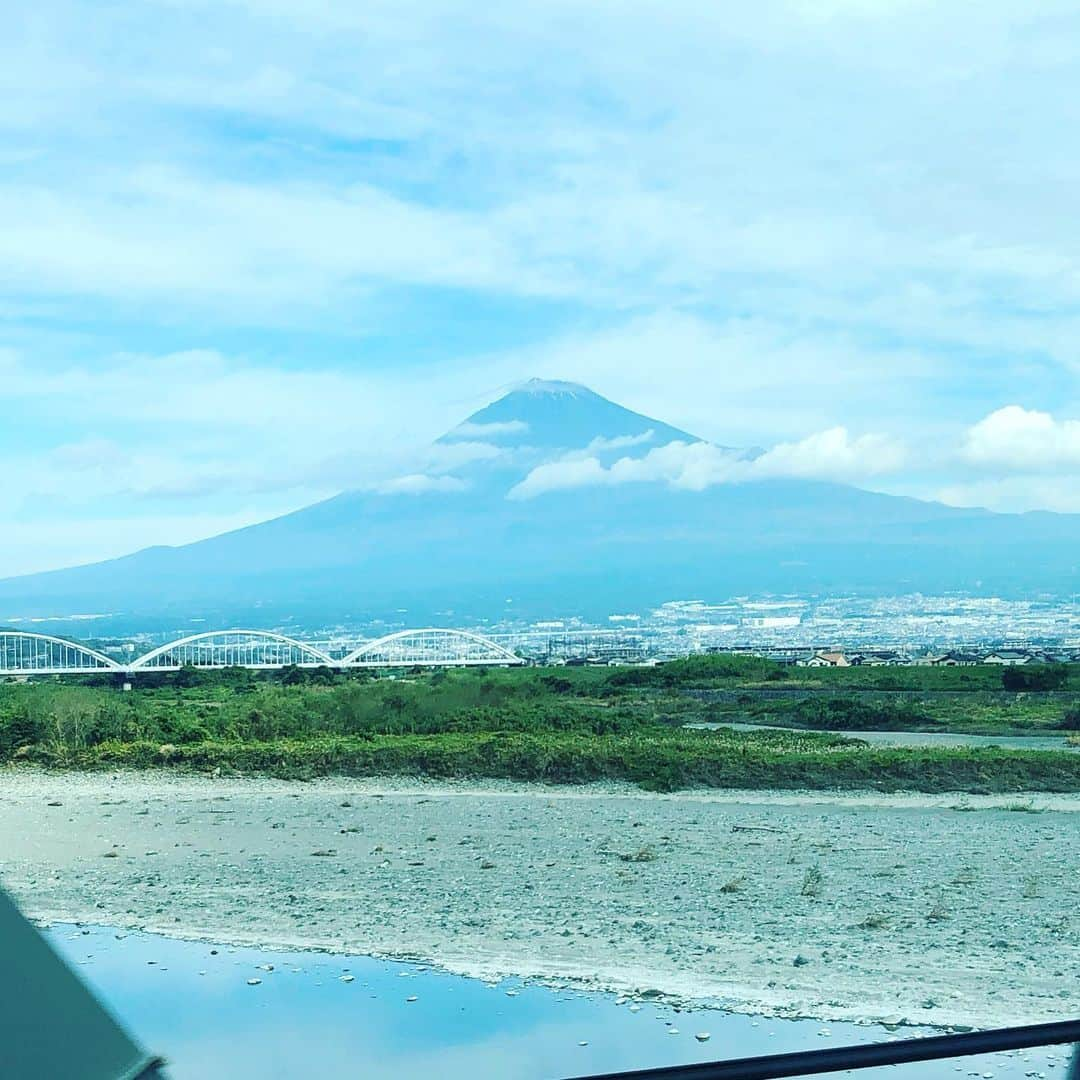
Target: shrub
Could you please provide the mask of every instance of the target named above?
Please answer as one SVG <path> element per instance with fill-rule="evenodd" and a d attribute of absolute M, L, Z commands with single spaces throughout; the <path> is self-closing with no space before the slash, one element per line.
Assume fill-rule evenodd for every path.
<path fill-rule="evenodd" d="M 846 731 L 905 730 L 940 727 L 942 723 L 913 702 L 867 701 L 850 698 L 835 698 L 823 699 L 814 697 L 800 700 L 791 712 L 792 719 L 798 724 L 812 729 Z"/>
<path fill-rule="evenodd" d="M 1062 718 L 1055 726 L 1058 730 L 1071 731 L 1080 731 L 1080 706 L 1074 705 L 1072 708 L 1066 711 Z"/>
<path fill-rule="evenodd" d="M 1061 688 L 1067 680 L 1069 672 L 1067 665 L 1056 663 L 1018 666 L 1007 666 L 1002 669 L 1001 678 L 1003 689 L 1010 691 L 1048 691 Z"/>
<path fill-rule="evenodd" d="M 619 687 L 649 687 L 672 688 L 676 686 L 705 686 L 738 680 L 763 681 L 778 681 L 785 677 L 784 669 L 776 663 L 767 659 L 750 655 L 718 653 L 692 656 L 651 667 L 620 668 L 608 677 L 609 685 Z"/>

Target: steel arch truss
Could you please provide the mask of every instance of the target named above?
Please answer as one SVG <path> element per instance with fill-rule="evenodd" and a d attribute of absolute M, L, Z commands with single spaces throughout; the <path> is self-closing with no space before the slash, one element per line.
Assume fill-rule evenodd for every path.
<path fill-rule="evenodd" d="M 126 668 L 129 672 L 148 671 L 175 671 L 188 666 L 204 669 L 239 667 L 270 670 L 291 666 L 311 668 L 337 666 L 328 655 L 308 644 L 272 632 L 253 630 L 231 630 L 200 633 L 164 645 L 140 657 Z"/>
<path fill-rule="evenodd" d="M 501 645 L 475 634 L 458 630 L 435 628 L 402 631 L 365 643 L 340 661 L 341 666 L 349 668 L 361 667 L 370 668 L 468 666 L 506 666 L 524 664 L 523 660 Z"/>
<path fill-rule="evenodd" d="M 17 631 L 0 631 L 0 676 L 59 675 L 92 674 L 122 670 L 121 665 L 108 657 L 86 646 L 49 635 Z"/>

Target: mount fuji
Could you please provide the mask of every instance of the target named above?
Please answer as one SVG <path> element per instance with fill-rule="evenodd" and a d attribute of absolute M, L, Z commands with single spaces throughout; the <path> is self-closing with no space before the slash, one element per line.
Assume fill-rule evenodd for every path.
<path fill-rule="evenodd" d="M 755 468 L 761 449 L 717 446 L 655 419 L 632 412 L 575 383 L 532 380 L 469 417 L 437 441 L 415 470 L 263 523 L 179 547 L 154 547 L 111 561 L 0 581 L 0 620 L 81 612 L 122 612 L 127 623 L 203 618 L 224 624 L 346 620 L 473 621 L 516 615 L 534 618 L 647 609 L 666 600 L 768 592 L 896 594 L 955 590 L 1006 595 L 1020 591 L 1074 594 L 1080 581 L 1080 515 L 1003 514 L 875 493 L 839 483 L 771 475 Z"/>

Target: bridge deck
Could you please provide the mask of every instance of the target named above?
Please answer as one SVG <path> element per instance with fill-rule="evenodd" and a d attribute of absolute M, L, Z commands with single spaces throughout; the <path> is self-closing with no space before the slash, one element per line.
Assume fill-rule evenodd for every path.
<path fill-rule="evenodd" d="M 108 674 L 131 676 L 147 672 L 175 672 L 188 668 L 218 670 L 234 667 L 265 671 L 295 667 L 303 669 L 331 668 L 335 670 L 426 667 L 515 666 L 526 662 L 496 642 L 467 631 L 438 628 L 425 628 L 398 632 L 361 644 L 343 656 L 334 657 L 313 645 L 269 631 L 249 630 L 210 631 L 172 641 L 125 663 L 77 641 L 22 631 L 0 631 L 0 678 Z"/>

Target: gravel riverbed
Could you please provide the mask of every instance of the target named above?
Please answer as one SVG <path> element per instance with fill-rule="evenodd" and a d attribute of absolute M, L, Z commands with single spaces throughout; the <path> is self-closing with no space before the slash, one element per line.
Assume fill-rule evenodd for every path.
<path fill-rule="evenodd" d="M 33 918 L 73 920 L 225 942 L 419 958 L 470 976 L 511 975 L 776 1016 L 977 1026 L 1062 1019 L 1080 1012 L 1080 798 L 1070 796 L 998 797 L 748 792 L 653 794 L 616 786 L 566 788 L 397 781 L 218 779 L 159 773 L 71 774 L 9 769 L 0 772 L 0 878 Z"/>

